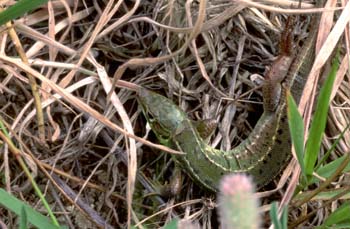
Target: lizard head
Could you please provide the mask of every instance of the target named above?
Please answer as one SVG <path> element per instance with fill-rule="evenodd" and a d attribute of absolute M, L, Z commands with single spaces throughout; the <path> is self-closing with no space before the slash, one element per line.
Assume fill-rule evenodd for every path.
<path fill-rule="evenodd" d="M 148 90 L 143 88 L 141 88 L 138 93 L 138 100 L 144 115 L 151 128 L 156 135 L 160 141 L 168 141 L 171 137 L 175 135 L 176 133 L 181 127 L 183 120 L 187 118 L 186 114 L 175 105 L 172 101 L 165 97 L 161 95 Z"/>

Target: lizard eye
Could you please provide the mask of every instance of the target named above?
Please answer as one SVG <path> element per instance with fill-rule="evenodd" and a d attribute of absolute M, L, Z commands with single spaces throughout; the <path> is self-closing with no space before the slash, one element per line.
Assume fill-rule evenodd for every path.
<path fill-rule="evenodd" d="M 145 116 L 146 116 L 148 121 L 150 122 L 154 122 L 155 119 L 152 113 L 148 111 L 144 112 L 146 113 Z"/>
<path fill-rule="evenodd" d="M 158 137 L 164 140 L 168 140 L 170 137 L 170 132 L 163 126 L 161 122 L 149 114 L 148 114 L 149 116 L 148 121 L 153 131 L 157 136 Z"/>
<path fill-rule="evenodd" d="M 156 133 L 158 137 L 162 138 L 164 140 L 168 140 L 170 138 L 170 134 L 159 122 L 155 121 L 149 125 L 153 126 L 152 127 L 152 130 Z"/>
<path fill-rule="evenodd" d="M 148 123 L 150 124 L 152 130 L 157 136 L 159 138 L 166 141 L 169 140 L 170 136 L 170 132 L 162 125 L 161 121 L 158 120 L 149 110 L 145 110 L 144 112 Z"/>

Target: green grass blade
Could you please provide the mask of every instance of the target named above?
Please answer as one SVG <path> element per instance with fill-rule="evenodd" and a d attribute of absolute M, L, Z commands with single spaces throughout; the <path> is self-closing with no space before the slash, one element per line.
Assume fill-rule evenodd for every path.
<path fill-rule="evenodd" d="M 331 227 L 328 226 L 324 226 L 316 227 L 316 229 L 349 229 L 350 227 L 350 223 L 339 223 Z"/>
<path fill-rule="evenodd" d="M 345 224 L 350 224 L 350 219 L 349 215 L 350 211 L 350 204 L 349 202 L 345 202 L 337 209 L 332 213 L 331 213 L 322 226 L 324 226 L 328 227 L 333 225 L 342 224 L 347 223 Z"/>
<path fill-rule="evenodd" d="M 318 175 L 326 179 L 328 178 L 333 174 L 334 174 L 337 169 L 342 163 L 346 158 L 346 155 L 336 159 L 325 165 L 317 169 L 316 172 Z M 313 177 L 309 183 L 310 184 L 312 184 L 318 181 L 319 179 L 315 177 Z M 345 168 L 343 172 L 347 172 L 350 171 L 350 164 L 348 164 Z"/>
<path fill-rule="evenodd" d="M 41 5 L 48 2 L 48 0 L 23 0 L 19 1 L 15 4 L 11 6 L 7 9 L 0 13 L 0 25 L 2 25 L 9 21 L 19 17 L 22 16 L 29 11 L 37 8 Z"/>
<path fill-rule="evenodd" d="M 294 147 L 298 161 L 300 165 L 301 169 L 303 175 L 306 176 L 306 173 L 304 164 L 303 160 L 304 156 L 304 125 L 303 120 L 298 110 L 298 108 L 294 100 L 289 91 L 287 91 L 287 111 L 289 127 L 292 141 L 292 143 Z"/>
<path fill-rule="evenodd" d="M 330 97 L 337 70 L 339 66 L 338 59 L 337 57 L 333 63 L 331 71 L 324 84 L 320 91 L 320 93 L 316 108 L 316 110 L 313 121 L 311 125 L 310 131 L 305 150 L 305 155 L 304 160 L 305 168 L 307 176 L 311 176 L 314 170 L 320 147 L 326 124 L 327 114 L 328 116 L 328 110 L 330 102 Z"/>
<path fill-rule="evenodd" d="M 282 225 L 278 217 L 278 213 L 277 202 L 273 202 L 271 205 L 270 213 L 270 217 L 275 229 L 282 229 Z"/>
<path fill-rule="evenodd" d="M 176 229 L 178 228 L 178 224 L 179 220 L 177 219 L 175 219 L 173 220 L 164 226 L 163 229 Z"/>
<path fill-rule="evenodd" d="M 347 188 L 342 187 L 344 188 L 333 189 L 322 191 L 312 198 L 312 201 L 327 201 L 333 199 L 334 201 L 335 197 L 337 200 L 346 200 L 350 199 L 350 193 Z M 306 192 L 301 192 L 296 195 L 293 199 L 293 201 L 300 201 L 307 197 L 311 191 L 304 191 Z"/>
<path fill-rule="evenodd" d="M 3 123 L 2 117 L 0 115 L 0 131 L 5 134 L 5 139 L 10 149 L 16 156 L 16 158 L 23 171 L 26 175 L 30 181 L 33 188 L 38 196 L 42 202 L 42 203 L 47 210 L 48 213 L 53 223 L 57 226 L 59 226 L 59 224 L 49 205 L 46 200 L 44 196 L 31 174 L 22 157 L 19 156 L 19 151 L 11 140 L 5 127 Z"/>
<path fill-rule="evenodd" d="M 287 229 L 288 227 L 288 208 L 285 206 L 282 213 L 281 220 L 281 224 L 283 229 Z"/>
<path fill-rule="evenodd" d="M 27 215 L 26 210 L 24 206 L 22 206 L 21 211 L 20 219 L 20 223 L 19 228 L 22 229 L 27 229 Z"/>
<path fill-rule="evenodd" d="M 0 189 L 0 205 L 1 205 L 15 213 L 20 216 L 22 212 L 22 210 L 24 207 L 27 214 L 27 220 L 33 225 L 38 228 L 45 228 L 43 229 L 52 228 L 60 228 L 55 225 L 51 223 L 47 217 L 39 213 L 32 208 L 28 205 L 15 197 L 6 192 L 4 189 Z"/>
<path fill-rule="evenodd" d="M 328 158 L 331 152 L 333 152 L 335 148 L 343 137 L 344 137 L 345 132 L 350 128 L 350 122 L 341 133 L 334 143 L 333 143 L 331 147 L 325 154 L 319 162 L 318 161 L 316 168 L 315 166 L 315 170 L 319 170 L 317 169 L 323 165 L 323 164 Z"/>

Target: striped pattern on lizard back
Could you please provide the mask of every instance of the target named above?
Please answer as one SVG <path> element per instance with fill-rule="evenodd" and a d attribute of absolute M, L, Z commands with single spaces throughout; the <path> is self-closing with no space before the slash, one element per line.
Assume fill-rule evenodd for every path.
<path fill-rule="evenodd" d="M 163 96 L 143 88 L 138 91 L 138 100 L 144 114 L 152 129 L 161 143 L 178 150 L 186 153 L 186 155 L 175 156 L 175 158 L 183 169 L 199 184 L 212 191 L 217 191 L 218 184 L 221 177 L 228 173 L 247 173 L 253 176 L 253 178 L 258 188 L 262 187 L 273 179 L 284 166 L 291 156 L 290 151 L 290 140 L 288 124 L 286 116 L 286 106 L 285 89 L 291 89 L 292 93 L 296 95 L 297 102 L 303 88 L 303 81 L 295 80 L 298 74 L 304 77 L 308 74 L 310 68 L 309 64 L 313 57 L 314 43 L 317 33 L 318 16 L 314 16 L 310 33 L 308 38 L 296 56 L 279 56 L 284 64 L 274 63 L 271 68 L 277 72 L 277 76 L 272 75 L 272 81 L 265 82 L 265 87 L 276 89 L 274 84 L 284 85 L 277 105 L 264 104 L 264 112 L 249 136 L 235 148 L 229 151 L 223 151 L 213 148 L 206 144 L 197 131 L 192 122 L 183 111 L 170 100 Z M 277 82 L 273 81 L 273 77 L 283 78 L 282 82 Z M 264 95 L 264 103 L 266 96 L 272 96 L 266 100 L 272 100 L 274 95 Z"/>

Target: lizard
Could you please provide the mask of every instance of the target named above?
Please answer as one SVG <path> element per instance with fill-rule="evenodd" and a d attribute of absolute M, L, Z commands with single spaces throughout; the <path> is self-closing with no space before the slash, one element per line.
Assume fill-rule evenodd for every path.
<path fill-rule="evenodd" d="M 204 142 L 200 134 L 186 114 L 168 98 L 144 88 L 139 88 L 137 97 L 143 113 L 160 143 L 169 146 L 187 154 L 184 155 L 176 155 L 175 159 L 194 181 L 209 190 L 214 192 L 218 191 L 218 184 L 221 177 L 229 173 L 246 173 L 252 176 L 258 189 L 270 182 L 280 171 L 291 158 L 291 144 L 286 109 L 286 95 L 285 91 L 291 89 L 298 102 L 304 82 L 296 80 L 297 76 L 306 77 L 310 70 L 310 63 L 313 58 L 315 42 L 318 30 L 319 16 L 314 14 L 310 26 L 309 35 L 297 52 L 293 52 L 293 48 L 291 44 L 292 31 L 286 31 L 281 40 L 286 42 L 284 49 L 273 63 L 265 76 L 263 87 L 264 111 L 254 128 L 247 138 L 234 148 L 228 151 L 224 151 L 213 148 Z"/>

